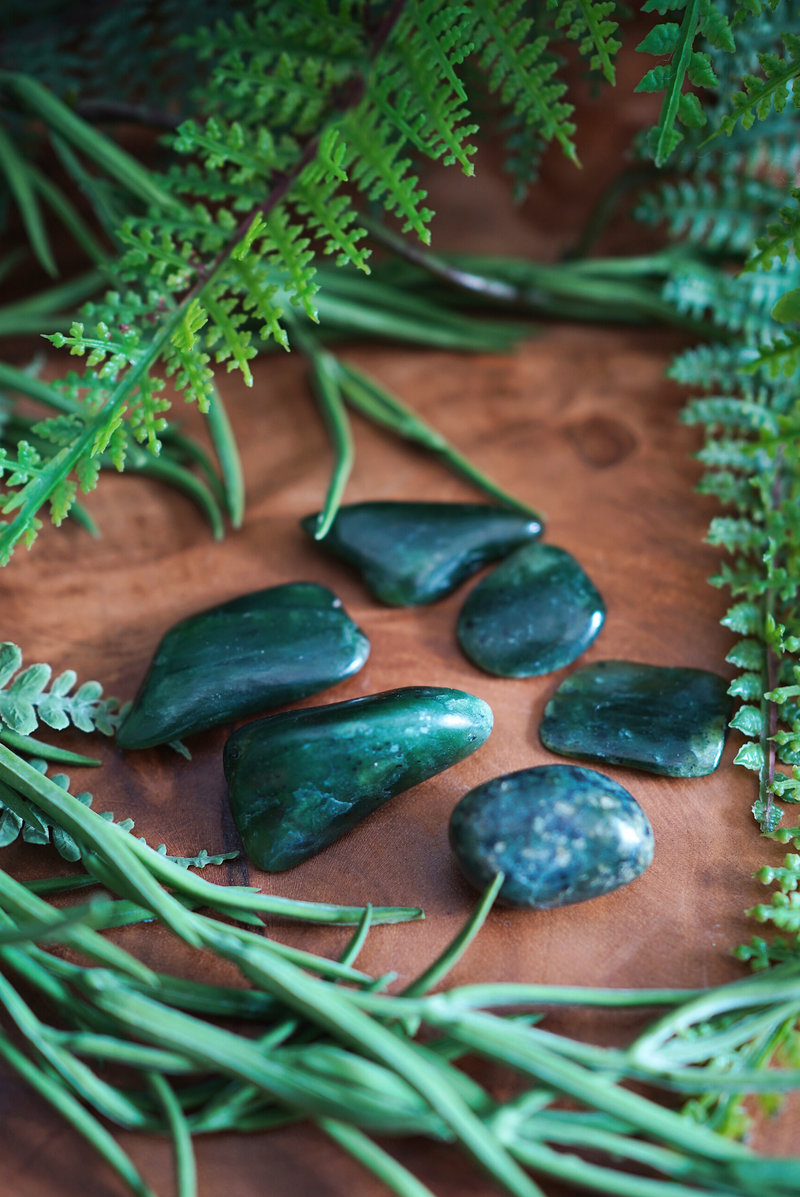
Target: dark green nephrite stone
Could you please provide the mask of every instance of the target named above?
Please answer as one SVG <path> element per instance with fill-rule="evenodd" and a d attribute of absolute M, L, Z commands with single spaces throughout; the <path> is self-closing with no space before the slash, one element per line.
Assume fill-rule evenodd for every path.
<path fill-rule="evenodd" d="M 490 780 L 469 792 L 457 805 L 450 820 L 450 842 L 465 876 L 479 889 L 485 889 L 501 870 L 505 875 L 498 900 L 507 905 L 527 909 L 544 909 L 579 903 L 613 891 L 638 877 L 652 862 L 654 844 L 652 829 L 643 809 L 623 787 L 594 770 L 570 765 L 552 765 L 526 769 Z"/>
<path fill-rule="evenodd" d="M 374 596 L 395 607 L 429 603 L 445 596 L 485 564 L 494 561 L 541 534 L 541 524 L 528 516 L 482 504 L 422 502 L 368 502 L 341 507 L 327 536 L 318 544 L 356 567 Z M 316 514 L 301 520 L 302 527 L 313 537 L 317 522 Z"/>
<path fill-rule="evenodd" d="M 574 672 L 561 685 L 546 706 L 539 734 L 544 745 L 560 755 L 633 767 L 668 776 L 695 777 L 712 773 L 719 764 L 732 707 L 727 681 L 715 673 L 689 668 L 670 668 L 613 660 L 593 663 Z"/>
<path fill-rule="evenodd" d="M 369 640 L 345 613 L 340 600 L 327 588 L 311 583 L 292 583 L 248 594 L 184 620 L 163 637 L 130 710 L 117 735 L 117 742 L 124 749 L 143 748 L 166 742 L 325 690 L 362 668 L 370 652 Z"/>
<path fill-rule="evenodd" d="M 242 835 L 247 855 L 258 867 L 275 873 L 306 860 L 342 835 L 393 796 L 446 769 L 478 749 L 490 735 L 493 719 L 491 708 L 479 698 L 458 690 L 427 687 L 408 687 L 335 704 L 281 713 L 246 725 L 229 737 L 223 755 L 233 818 Z"/>
<path fill-rule="evenodd" d="M 552 545 L 535 543 L 521 548 L 489 574 L 471 593 L 464 604 L 458 622 L 458 638 L 465 653 L 476 665 L 490 673 L 510 677 L 531 677 L 554 671 L 572 662 L 594 641 L 604 623 L 605 607 L 602 597 L 576 560 L 567 551 Z"/>

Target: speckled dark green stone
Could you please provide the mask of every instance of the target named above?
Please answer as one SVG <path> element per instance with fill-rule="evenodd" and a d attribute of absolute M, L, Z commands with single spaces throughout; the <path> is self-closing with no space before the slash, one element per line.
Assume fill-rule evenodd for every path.
<path fill-rule="evenodd" d="M 426 604 L 443 597 L 487 563 L 502 557 L 541 534 L 541 523 L 527 516 L 481 504 L 422 502 L 379 502 L 354 504 L 340 508 L 328 535 L 318 544 L 356 567 L 374 596 L 393 606 Z M 302 527 L 313 537 L 317 524 L 316 514 L 301 520 Z"/>
<path fill-rule="evenodd" d="M 247 855 L 259 868 L 280 872 L 302 862 L 344 834 L 390 798 L 460 761 L 480 747 L 491 733 L 493 712 L 483 700 L 458 690 L 427 687 L 408 687 L 335 704 L 282 713 L 246 725 L 229 738 L 223 755 L 233 818 L 242 835 Z"/>
<path fill-rule="evenodd" d="M 732 707 L 727 681 L 716 673 L 688 668 L 670 668 L 614 660 L 593 663 L 571 673 L 548 702 L 540 729 L 541 742 L 554 753 L 579 759 L 629 766 L 668 776 L 695 777 L 712 773 L 719 764 Z"/>
<path fill-rule="evenodd" d="M 529 677 L 548 673 L 571 663 L 594 641 L 604 623 L 605 607 L 602 597 L 576 560 L 566 551 L 553 545 L 536 543 L 519 549 L 493 571 L 474 589 L 465 602 L 458 621 L 458 638 L 465 653 L 476 665 L 490 673 L 510 677 Z"/>
<path fill-rule="evenodd" d="M 327 588 L 311 583 L 292 583 L 248 594 L 184 620 L 163 637 L 130 710 L 117 735 L 117 743 L 124 749 L 143 748 L 167 742 L 322 691 L 360 670 L 369 656 L 369 640 L 345 613 L 340 600 Z"/>
<path fill-rule="evenodd" d="M 470 791 L 457 805 L 450 820 L 450 842 L 465 876 L 479 889 L 485 889 L 501 870 L 505 875 L 498 901 L 510 906 L 527 909 L 544 909 L 579 903 L 608 893 L 636 879 L 651 863 L 654 846 L 653 833 L 645 812 L 625 789 L 596 771 L 567 764 L 531 768 L 496 778 Z"/>

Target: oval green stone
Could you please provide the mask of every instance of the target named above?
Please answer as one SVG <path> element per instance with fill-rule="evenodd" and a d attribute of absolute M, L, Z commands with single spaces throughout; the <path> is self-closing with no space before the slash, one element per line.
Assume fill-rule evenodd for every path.
<path fill-rule="evenodd" d="M 613 891 L 637 878 L 651 864 L 654 846 L 653 833 L 645 812 L 625 789 L 602 774 L 578 766 L 552 765 L 530 768 L 493 779 L 470 791 L 457 805 L 450 820 L 450 843 L 465 875 L 476 888 L 485 889 L 499 872 L 506 874 L 498 898 L 503 904 L 526 909 L 544 909 L 579 903 Z"/>
<path fill-rule="evenodd" d="M 576 560 L 565 550 L 549 544 L 532 544 L 518 550 L 492 572 L 474 589 L 465 602 L 458 621 L 458 638 L 465 653 L 476 665 L 490 673 L 510 677 L 538 676 L 561 668 L 576 659 L 596 638 L 605 620 L 605 605 L 598 591 Z"/>
<path fill-rule="evenodd" d="M 377 501 L 341 507 L 327 536 L 317 543 L 357 568 L 373 595 L 392 606 L 427 604 L 447 595 L 482 566 L 501 557 L 541 534 L 541 524 L 528 516 L 483 504 Z M 317 524 L 317 514 L 302 519 L 301 526 L 313 537 Z"/>
<path fill-rule="evenodd" d="M 250 860 L 266 871 L 282 871 L 302 862 L 344 834 L 390 798 L 447 768 L 476 751 L 489 737 L 493 720 L 491 708 L 479 698 L 458 690 L 427 687 L 408 687 L 335 704 L 282 713 L 246 725 L 231 736 L 225 745 L 224 764 L 232 813 Z"/>
<path fill-rule="evenodd" d="M 293 583 L 250 593 L 184 620 L 168 631 L 159 645 L 130 710 L 116 737 L 123 749 L 147 748 L 323 691 L 363 668 L 371 649 L 367 637 L 346 614 L 339 599 L 327 588 L 311 583 Z"/>
<path fill-rule="evenodd" d="M 681 777 L 699 777 L 713 772 L 719 764 L 732 707 L 726 679 L 712 672 L 689 668 L 670 668 L 624 661 L 598 661 L 574 671 L 560 686 L 546 706 L 540 732 L 542 743 L 553 752 L 580 759 L 631 766 L 662 775 Z"/>

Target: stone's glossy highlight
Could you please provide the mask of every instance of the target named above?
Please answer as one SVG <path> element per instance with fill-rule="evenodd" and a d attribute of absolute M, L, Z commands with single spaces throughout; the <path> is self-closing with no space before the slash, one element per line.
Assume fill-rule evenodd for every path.
<path fill-rule="evenodd" d="M 465 653 L 476 665 L 490 673 L 508 677 L 529 677 L 548 673 L 571 663 L 594 641 L 604 623 L 605 607 L 602 597 L 576 560 L 565 550 L 549 544 L 532 544 L 518 550 L 483 580 L 466 599 L 458 621 L 458 638 Z"/>
<path fill-rule="evenodd" d="M 494 561 L 541 534 L 541 524 L 528 516 L 483 504 L 420 502 L 368 502 L 341 507 L 327 536 L 318 543 L 357 568 L 374 596 L 391 605 L 402 606 L 430 603 L 452 592 L 458 585 L 488 562 Z M 316 514 L 301 520 L 302 527 L 313 537 L 317 522 Z"/>
<path fill-rule="evenodd" d="M 143 748 L 167 742 L 325 690 L 361 669 L 370 654 L 369 640 L 344 611 L 340 600 L 327 588 L 311 583 L 293 583 L 250 593 L 191 617 L 174 626 L 162 639 L 130 710 L 117 735 L 117 743 L 124 749 Z"/>
<path fill-rule="evenodd" d="M 345 833 L 390 798 L 453 765 L 478 749 L 489 736 L 493 721 L 492 710 L 483 700 L 458 690 L 428 687 L 407 687 L 331 705 L 282 713 L 245 725 L 228 739 L 224 753 L 224 770 L 228 783 L 231 809 L 249 858 L 260 868 L 273 872 L 285 870 L 307 859 Z"/>
<path fill-rule="evenodd" d="M 651 864 L 654 846 L 653 833 L 645 812 L 626 790 L 600 773 L 577 766 L 552 765 L 531 768 L 496 778 L 470 791 L 457 805 L 450 820 L 450 843 L 466 876 L 478 889 L 485 889 L 500 870 L 506 875 L 498 899 L 506 905 L 526 909 L 545 909 L 579 903 L 613 891 L 637 878 Z"/>
<path fill-rule="evenodd" d="M 631 766 L 663 775 L 679 777 L 699 777 L 713 772 L 719 764 L 732 707 L 727 681 L 716 673 L 688 668 L 670 668 L 613 660 L 592 663 L 572 673 L 561 685 L 546 706 L 540 732 L 542 743 L 554 753 L 579 759 Z"/>

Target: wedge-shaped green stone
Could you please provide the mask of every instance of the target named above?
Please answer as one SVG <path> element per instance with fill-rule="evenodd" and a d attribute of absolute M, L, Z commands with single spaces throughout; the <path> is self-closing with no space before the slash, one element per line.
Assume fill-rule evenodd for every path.
<path fill-rule="evenodd" d="M 539 736 L 548 749 L 566 757 L 634 767 L 667 776 L 696 777 L 712 773 L 719 764 L 732 707 L 727 680 L 712 672 L 688 668 L 670 668 L 613 660 L 596 662 L 575 671 L 561 685 L 546 706 Z"/>
<path fill-rule="evenodd" d="M 465 653 L 476 665 L 490 673 L 510 677 L 531 677 L 554 671 L 572 662 L 594 641 L 604 623 L 605 607 L 602 597 L 576 560 L 566 551 L 553 545 L 536 543 L 521 548 L 489 574 L 468 596 L 458 620 L 458 638 Z"/>
<path fill-rule="evenodd" d="M 494 561 L 541 534 L 541 523 L 527 516 L 482 504 L 421 502 L 368 502 L 341 507 L 327 536 L 318 544 L 356 567 L 374 596 L 393 606 L 428 604 L 452 592 L 458 585 L 488 562 Z M 302 527 L 313 537 L 317 524 L 316 514 L 301 520 Z"/>
<path fill-rule="evenodd" d="M 246 725 L 228 739 L 224 753 L 224 770 L 228 783 L 231 809 L 249 857 L 258 867 L 272 872 L 286 870 L 322 850 L 389 799 L 467 757 L 483 744 L 492 730 L 492 710 L 483 700 L 459 690 L 412 686 L 326 706 L 281 713 Z"/>
<path fill-rule="evenodd" d="M 248 594 L 184 620 L 171 629 L 161 641 L 127 717 L 117 733 L 117 741 L 124 749 L 143 748 L 167 742 L 322 691 L 360 670 L 369 656 L 369 640 L 345 613 L 340 600 L 327 588 L 311 583 L 292 583 Z"/>
<path fill-rule="evenodd" d="M 578 766 L 556 765 L 531 768 L 496 778 L 470 791 L 457 805 L 450 820 L 450 842 L 464 874 L 478 889 L 485 889 L 500 871 L 505 875 L 498 897 L 503 904 L 526 909 L 544 909 L 579 903 L 608 893 L 636 879 L 651 863 L 654 847 L 653 833 L 645 812 L 625 789 L 602 774 Z"/>

